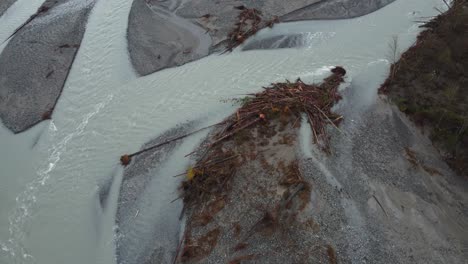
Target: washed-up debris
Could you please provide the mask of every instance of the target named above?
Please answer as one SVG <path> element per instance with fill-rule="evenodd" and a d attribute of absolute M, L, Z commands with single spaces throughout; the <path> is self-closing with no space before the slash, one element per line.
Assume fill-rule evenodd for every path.
<path fill-rule="evenodd" d="M 189 213 L 189 224 L 176 258 L 182 262 L 197 262 L 208 256 L 216 246 L 216 240 L 208 239 L 203 230 L 214 228 L 222 228 L 219 223 L 221 215 L 232 206 L 236 199 L 253 199 L 258 193 L 267 192 L 263 195 L 272 196 L 269 204 L 258 203 L 249 209 L 242 210 L 243 214 L 250 210 L 259 211 L 252 225 L 240 227 L 239 220 L 234 220 L 232 231 L 237 243 L 230 245 L 233 251 L 239 253 L 252 247 L 250 242 L 261 236 L 274 236 L 280 230 L 287 230 L 292 225 L 299 223 L 297 215 L 304 211 L 309 203 L 312 190 L 311 184 L 302 176 L 297 159 L 281 155 L 267 162 L 266 157 L 271 155 L 271 148 L 282 149 L 289 153 L 293 151 L 297 125 L 301 117 L 306 116 L 313 133 L 313 141 L 325 152 L 330 153 L 330 137 L 327 132 L 327 123 L 337 128 L 343 117 L 330 110 L 341 98 L 338 92 L 339 85 L 344 81 L 343 77 L 346 72 L 342 67 L 332 68 L 332 74 L 320 84 L 307 84 L 300 80 L 274 83 L 257 93 L 249 94 L 243 98 L 234 99 L 234 103 L 240 103 L 241 107 L 223 122 L 223 126 L 218 127 L 195 152 L 197 160 L 196 164 L 188 168 L 185 174 L 186 178 L 181 184 L 181 194 L 178 199 L 183 199 L 184 207 Z M 239 188 L 236 177 L 248 177 L 242 184 L 251 185 L 251 198 L 240 198 Z M 259 183 L 254 179 L 248 179 L 250 172 L 252 177 L 269 181 L 275 187 L 255 187 Z M 240 263 L 253 257 L 248 254 L 245 260 L 237 255 L 230 259 L 231 263 Z M 234 196 L 229 195 L 235 190 L 237 190 Z M 270 172 L 274 172 L 274 176 L 269 176 Z M 257 169 L 250 171 L 251 166 Z M 278 189 L 284 190 L 277 194 Z M 289 141 L 288 136 L 292 137 Z M 206 244 L 203 248 L 199 247 Z"/>
<path fill-rule="evenodd" d="M 252 254 L 248 254 L 250 255 L 246 255 L 238 257 L 237 257 L 230 261 L 229 264 L 240 264 L 244 262 L 242 261 L 245 261 L 252 260 L 256 258 L 256 256 Z"/>
<path fill-rule="evenodd" d="M 126 166 L 130 164 L 132 157 L 184 138 L 206 129 L 225 124 L 225 128 L 214 137 L 214 141 L 208 146 L 211 147 L 243 130 L 260 122 L 266 122 L 268 118 L 275 117 L 280 112 L 290 113 L 298 117 L 303 113 L 306 114 L 313 132 L 314 143 L 319 144 L 322 150 L 329 152 L 329 137 L 326 132 L 326 124 L 330 124 L 337 128 L 343 117 L 331 111 L 332 106 L 342 98 L 338 92 L 338 86 L 343 81 L 343 77 L 346 72 L 342 67 L 338 66 L 331 70 L 333 74 L 329 77 L 325 79 L 321 85 L 311 84 L 307 84 L 298 78 L 295 82 L 274 83 L 269 87 L 263 87 L 264 91 L 254 94 L 250 94 L 246 97 L 241 99 L 234 99 L 234 101 L 245 103 L 233 116 L 222 122 L 170 139 L 158 144 L 144 149 L 131 154 L 125 154 L 121 156 L 120 161 L 122 165 Z M 198 173 L 200 173 L 202 165 L 190 169 L 187 173 L 190 180 Z M 222 162 L 229 160 L 225 157 L 216 161 L 210 160 L 208 164 L 213 165 L 217 165 L 221 159 Z"/>
<path fill-rule="evenodd" d="M 306 114 L 313 132 L 314 142 L 320 145 L 324 151 L 329 152 L 329 137 L 326 132 L 325 128 L 328 123 L 337 128 L 343 117 L 332 112 L 331 108 L 342 98 L 338 91 L 338 86 L 343 80 L 342 71 L 337 71 L 338 67 L 331 70 L 338 73 L 336 73 L 325 79 L 322 85 L 308 84 L 297 78 L 296 82 L 273 83 L 270 87 L 263 87 L 264 91 L 254 94 L 248 94 L 250 96 L 240 99 L 245 103 L 236 113 L 232 118 L 230 125 L 222 135 L 219 135 L 219 139 L 223 139 L 257 122 L 266 120 L 276 116 L 281 112 L 289 112 L 295 116 L 299 117 L 302 113 Z"/>
<path fill-rule="evenodd" d="M 186 238 L 184 247 L 183 251 L 181 255 L 182 263 L 189 259 L 199 259 L 213 250 L 214 246 L 215 247 L 221 232 L 219 227 L 208 232 L 202 237 L 195 242 L 190 242 L 192 238 Z"/>
<path fill-rule="evenodd" d="M 177 137 L 172 138 L 160 143 L 141 150 L 131 154 L 125 154 L 120 157 L 120 159 L 121 165 L 126 166 L 130 164 L 133 157 L 143 153 L 163 146 L 175 141 L 177 141 L 202 131 L 213 127 L 219 125 L 223 124 L 223 122 L 220 122 L 220 123 L 201 128 L 197 130 L 191 132 Z"/>
<path fill-rule="evenodd" d="M 342 116 L 334 113 L 331 109 L 341 98 L 337 88 L 343 81 L 343 74 L 345 70 L 341 67 L 337 67 L 332 70 L 333 74 L 324 80 L 323 84 L 307 84 L 299 79 L 294 82 L 275 83 L 268 87 L 264 87 L 262 91 L 234 101 L 244 103 L 234 114 L 225 121 L 224 128 L 214 135 L 207 145 L 202 146 L 206 153 L 198 162 L 196 166 L 189 168 L 186 174 L 187 178 L 182 184 L 183 196 L 185 202 L 199 201 L 212 194 L 223 192 L 227 181 L 233 176 L 235 169 L 242 161 L 243 154 L 214 147 L 221 142 L 238 134 L 258 124 L 265 123 L 277 118 L 282 114 L 293 116 L 288 120 L 297 120 L 304 114 L 306 115 L 313 133 L 313 140 L 325 153 L 330 153 L 330 137 L 327 132 L 326 125 L 329 124 L 336 128 L 342 120 Z"/>
<path fill-rule="evenodd" d="M 66 48 L 79 48 L 80 46 L 80 44 L 65 44 L 61 45 L 58 47 L 59 49 Z"/>
<path fill-rule="evenodd" d="M 416 152 L 408 147 L 405 147 L 404 149 L 406 157 L 406 158 L 413 168 L 417 168 L 419 167 L 421 168 L 429 174 L 433 176 L 436 175 L 443 175 L 438 170 L 433 168 L 426 165 L 420 160 L 417 157 L 417 156 Z"/>
<path fill-rule="evenodd" d="M 238 16 L 238 21 L 235 26 L 228 35 L 228 43 L 225 52 L 229 52 L 241 44 L 250 37 L 256 34 L 259 30 L 263 28 L 268 27 L 273 28 L 274 24 L 279 23 L 279 19 L 276 15 L 271 19 L 267 21 L 263 21 L 262 14 L 260 11 L 254 8 L 248 8 L 244 6 L 239 6 L 235 9 L 241 10 L 241 12 Z"/>
<path fill-rule="evenodd" d="M 338 263 L 337 258 L 336 252 L 334 248 L 330 245 L 327 245 L 327 252 L 329 260 L 329 263 L 332 264 L 336 264 Z"/>
<path fill-rule="evenodd" d="M 43 113 L 42 118 L 41 116 L 42 120 L 50 120 L 52 118 L 53 108 L 50 109 Z"/>

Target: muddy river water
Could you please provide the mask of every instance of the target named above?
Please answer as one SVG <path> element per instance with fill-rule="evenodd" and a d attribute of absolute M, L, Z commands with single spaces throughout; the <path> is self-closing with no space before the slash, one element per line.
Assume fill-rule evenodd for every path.
<path fill-rule="evenodd" d="M 132 0 L 100 0 L 96 4 L 90 16 L 82 44 L 54 113 L 54 120 L 41 123 L 26 132 L 14 135 L 1 125 L 0 134 L 0 263 L 77 264 L 87 263 L 116 264 L 116 231 L 115 220 L 122 170 L 118 163 L 120 155 L 136 151 L 146 142 L 178 124 L 193 120 L 201 127 L 222 120 L 234 110 L 234 106 L 221 100 L 258 90 L 272 82 L 300 77 L 306 82 L 319 81 L 333 65 L 342 65 L 348 70 L 347 85 L 356 79 L 370 87 L 362 90 L 346 104 L 356 106 L 374 103 L 378 83 L 384 80 L 392 58 L 389 43 L 397 37 L 399 53 L 415 42 L 421 20 L 437 14 L 435 7 L 443 8 L 443 3 L 438 0 L 399 0 L 369 15 L 353 19 L 283 23 L 258 33 L 251 41 L 256 41 L 273 36 L 303 34 L 304 43 L 300 48 L 240 51 L 222 55 L 214 54 L 200 60 L 175 68 L 166 69 L 144 77 L 137 77 L 129 61 L 126 38 L 127 19 Z M 198 144 L 202 134 L 185 140 L 158 172 L 139 206 L 138 224 L 148 228 L 137 234 L 142 241 L 149 241 L 145 236 L 167 237 L 182 224 L 178 220 L 181 204 L 169 204 L 176 196 L 177 179 L 170 176 L 179 173 L 190 161 L 183 156 Z M 0 20 L 0 40 L 4 39 L 33 13 L 41 1 L 19 0 Z M 163 214 L 173 228 L 157 231 L 152 224 Z M 100 202 L 99 195 L 102 186 L 109 185 L 109 194 L 103 206 Z M 144 251 L 144 246 L 131 250 Z"/>

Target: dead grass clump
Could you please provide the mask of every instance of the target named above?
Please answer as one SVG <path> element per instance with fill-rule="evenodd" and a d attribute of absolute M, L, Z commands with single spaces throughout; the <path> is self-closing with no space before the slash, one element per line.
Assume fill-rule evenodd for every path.
<path fill-rule="evenodd" d="M 283 177 L 280 182 L 280 184 L 285 186 L 288 187 L 292 185 L 304 182 L 304 180 L 300 172 L 298 164 L 295 162 L 292 163 L 287 166 L 286 167 L 282 161 L 278 165 L 280 172 L 283 176 Z"/>
<path fill-rule="evenodd" d="M 304 227 L 310 230 L 315 233 L 319 232 L 320 231 L 320 227 L 319 224 L 313 219 L 312 218 L 308 219 L 304 224 Z"/>
<path fill-rule="evenodd" d="M 202 204 L 203 201 L 208 201 L 214 198 L 221 197 L 226 191 L 228 187 L 228 180 L 234 175 L 236 166 L 237 168 L 242 160 L 239 154 L 235 154 L 231 151 L 224 153 L 220 150 L 216 149 L 210 155 L 206 155 L 205 158 L 199 161 L 198 165 L 190 169 L 187 173 L 187 180 L 183 181 L 181 187 L 183 194 L 184 203 L 198 203 Z"/>
<path fill-rule="evenodd" d="M 436 175 L 442 175 L 437 169 L 424 165 L 420 166 L 427 172 L 431 175 L 433 176 Z"/>
<path fill-rule="evenodd" d="M 42 114 L 41 119 L 44 120 L 50 120 L 52 117 L 53 109 L 50 109 L 48 110 Z"/>
<path fill-rule="evenodd" d="M 249 233 L 249 237 L 255 234 L 255 233 L 259 233 L 266 236 L 270 236 L 278 229 L 279 223 L 278 213 L 277 210 L 272 211 L 274 212 L 267 211 L 264 213 L 262 218 L 258 221 L 256 223 L 252 228 Z"/>
<path fill-rule="evenodd" d="M 217 213 L 221 211 L 224 208 L 225 204 L 225 199 L 223 198 L 219 198 L 209 203 L 200 214 L 196 215 L 193 220 L 194 222 L 195 223 L 201 226 L 204 226 L 211 222 Z"/>
<path fill-rule="evenodd" d="M 301 202 L 299 209 L 301 211 L 303 211 L 310 202 L 311 191 L 311 187 L 310 184 L 306 184 L 305 183 L 304 188 L 298 195 L 299 198 Z"/>
<path fill-rule="evenodd" d="M 309 202 L 310 192 L 311 190 L 309 184 L 302 180 L 302 176 L 298 179 L 295 179 L 293 183 L 287 186 L 287 190 L 283 194 L 282 198 L 271 208 L 264 211 L 261 218 L 257 221 L 247 233 L 243 241 L 245 241 L 255 234 L 259 234 L 265 236 L 272 236 L 276 231 L 288 229 L 297 219 L 296 219 L 298 212 L 304 209 Z M 295 199 L 297 197 L 300 199 Z"/>
<path fill-rule="evenodd" d="M 419 167 L 421 168 L 428 173 L 433 176 L 436 175 L 442 175 L 437 169 L 430 167 L 424 164 L 418 159 L 415 151 L 407 147 L 404 148 L 407 160 L 411 163 L 414 168 Z"/>
<path fill-rule="evenodd" d="M 238 238 L 240 236 L 242 229 L 242 228 L 239 222 L 236 222 L 233 226 L 233 231 L 234 237 Z"/>
<path fill-rule="evenodd" d="M 305 181 L 299 169 L 297 162 L 293 162 L 286 167 L 282 162 L 278 166 L 280 170 L 283 177 L 280 182 L 280 184 L 288 188 L 288 190 L 285 195 L 296 195 L 299 199 L 298 210 L 300 211 L 304 210 L 310 201 L 311 187 L 309 183 Z M 289 200 L 285 207 L 292 208 L 293 198 L 288 198 Z M 296 194 L 290 192 L 296 187 L 300 187 Z"/>
<path fill-rule="evenodd" d="M 181 257 L 181 261 L 184 262 L 195 260 L 199 260 L 209 255 L 215 247 L 217 243 L 220 233 L 219 227 L 210 231 L 205 235 L 201 237 L 197 240 L 193 241 L 190 239 L 185 239 L 184 248 Z"/>
<path fill-rule="evenodd" d="M 407 147 L 404 148 L 405 152 L 406 156 L 407 156 L 407 160 L 415 167 L 419 166 L 419 162 L 414 151 Z"/>
<path fill-rule="evenodd" d="M 244 261 L 251 260 L 255 259 L 255 255 L 251 254 L 249 255 L 248 255 L 237 257 L 230 261 L 229 264 L 241 264 L 243 260 Z"/>
<path fill-rule="evenodd" d="M 329 261 L 330 264 L 336 264 L 338 263 L 337 258 L 336 252 L 334 248 L 330 245 L 325 246 L 327 247 L 327 253 Z"/>
<path fill-rule="evenodd" d="M 234 251 L 237 251 L 235 252 L 243 250 L 247 248 L 248 244 L 246 243 L 240 242 L 242 243 L 237 244 L 234 248 Z"/>

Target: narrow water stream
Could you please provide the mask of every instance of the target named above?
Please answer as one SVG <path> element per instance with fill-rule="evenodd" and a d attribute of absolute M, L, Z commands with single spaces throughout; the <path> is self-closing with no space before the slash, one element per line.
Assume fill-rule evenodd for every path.
<path fill-rule="evenodd" d="M 374 64 L 379 64 L 384 70 L 388 69 L 389 43 L 393 36 L 398 36 L 399 50 L 403 51 L 413 43 L 419 30 L 417 20 L 437 14 L 434 6 L 443 6 L 440 0 L 400 0 L 364 17 L 345 20 L 298 22 L 277 25 L 272 29 L 263 30 L 255 38 L 297 33 L 309 35 L 307 46 L 299 49 L 261 50 L 211 56 L 176 68 L 167 69 L 138 79 L 128 61 L 126 33 L 128 15 L 132 1 L 124 0 L 99 0 L 91 14 L 83 42 L 51 122 L 45 122 L 22 134 L 14 135 L 0 127 L 0 166 L 2 170 L 2 181 L 0 197 L 0 263 L 36 263 L 40 264 L 63 263 L 94 263 L 115 264 L 114 219 L 122 171 L 118 163 L 120 155 L 138 150 L 141 145 L 168 129 L 188 120 L 202 119 L 207 125 L 221 120 L 234 110 L 234 106 L 220 101 L 255 91 L 272 82 L 300 77 L 306 82 L 319 81 L 329 66 L 342 65 L 348 70 L 348 83 L 358 76 L 362 82 L 379 80 L 386 77 L 365 72 Z M 14 9 L 9 10 L 6 17 L 0 18 L 0 40 L 30 15 L 34 5 L 40 5 L 40 1 L 18 1 Z M 174 159 L 195 147 L 200 138 L 189 138 L 155 176 L 154 182 L 164 181 L 185 167 Z M 155 200 L 140 208 L 156 215 L 179 209 L 177 205 L 172 208 L 164 203 L 177 197 L 174 189 L 174 197 L 149 197 Z M 353 97 L 350 105 L 364 104 L 371 100 L 377 86 L 372 90 L 357 91 L 363 95 Z M 101 185 L 111 182 L 111 190 L 105 209 L 99 206 L 99 192 Z M 161 234 L 161 230 L 148 230 L 147 234 Z M 32 4 L 26 9 L 20 8 L 27 2 Z"/>

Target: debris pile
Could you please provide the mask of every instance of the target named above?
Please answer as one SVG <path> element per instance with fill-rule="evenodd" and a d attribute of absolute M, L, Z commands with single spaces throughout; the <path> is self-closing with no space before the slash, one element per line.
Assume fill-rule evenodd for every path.
<path fill-rule="evenodd" d="M 330 110 L 341 98 L 337 90 L 346 72 L 342 67 L 337 67 L 332 70 L 332 74 L 320 84 L 307 84 L 300 80 L 274 83 L 257 93 L 249 94 L 233 101 L 242 105 L 236 112 L 221 123 L 195 152 L 197 162 L 183 174 L 187 178 L 180 184 L 181 193 L 177 199 L 183 199 L 184 205 L 183 213 L 188 217 L 186 229 L 175 256 L 174 262 L 191 263 L 204 263 L 209 256 L 216 259 L 218 244 L 230 248 L 230 253 L 220 250 L 231 263 L 239 263 L 243 260 L 253 259 L 261 256 L 254 254 L 248 254 L 258 240 L 274 244 L 275 237 L 286 232 L 311 232 L 310 223 L 315 223 L 307 212 L 313 185 L 302 175 L 296 154 L 297 131 L 301 118 L 307 118 L 313 133 L 313 141 L 325 152 L 330 152 L 330 137 L 327 132 L 327 123 L 337 128 L 343 117 Z M 325 258 L 330 255 L 336 258 L 332 251 L 320 250 L 327 253 L 319 258 Z M 314 256 L 301 256 L 305 262 L 309 262 Z M 298 252 L 303 252 L 304 248 L 292 246 Z M 232 237 L 226 238 L 227 234 L 232 232 Z M 237 212 L 235 217 L 231 214 L 233 210 Z"/>
<path fill-rule="evenodd" d="M 333 74 L 324 80 L 323 84 L 307 84 L 299 79 L 294 82 L 275 83 L 268 87 L 264 87 L 262 92 L 251 94 L 244 98 L 235 100 L 243 103 L 236 113 L 226 120 L 222 129 L 213 135 L 208 143 L 202 146 L 204 151 L 196 166 L 189 168 L 186 174 L 187 178 L 182 184 L 182 196 L 185 203 L 196 202 L 201 202 L 212 195 L 221 195 L 225 192 L 227 183 L 234 174 L 236 169 L 245 159 L 246 153 L 236 153 L 229 149 L 223 148 L 220 143 L 234 136 L 238 137 L 245 137 L 245 140 L 256 140 L 244 131 L 256 126 L 261 126 L 281 116 L 287 115 L 289 119 L 280 121 L 297 123 L 303 113 L 307 118 L 313 133 L 313 141 L 326 153 L 330 153 L 330 137 L 327 132 L 325 125 L 329 124 L 337 128 L 343 117 L 335 113 L 330 109 L 342 98 L 338 92 L 338 87 L 343 81 L 345 70 L 341 67 L 337 67 L 332 70 Z"/>
<path fill-rule="evenodd" d="M 131 154 L 126 154 L 121 156 L 120 161 L 121 165 L 126 166 L 130 164 L 132 157 L 184 138 L 206 129 L 221 125 L 225 125 L 224 129 L 215 136 L 213 141 L 209 147 L 213 146 L 222 141 L 234 135 L 242 130 L 262 121 L 267 123 L 267 118 L 277 117 L 279 112 L 289 113 L 295 116 L 297 121 L 301 113 L 306 114 L 313 132 L 314 139 L 314 143 L 319 144 L 322 150 L 329 153 L 329 137 L 326 132 L 325 127 L 327 123 L 333 125 L 336 129 L 343 117 L 331 111 L 332 106 L 342 98 L 338 92 L 338 86 L 343 80 L 343 76 L 347 73 L 342 67 L 338 66 L 331 70 L 333 74 L 329 77 L 325 79 L 321 85 L 311 84 L 307 84 L 298 79 L 294 83 L 287 81 L 284 83 L 277 83 L 273 84 L 269 87 L 263 87 L 264 91 L 254 94 L 250 94 L 244 98 L 233 100 L 244 104 L 236 113 L 235 115 L 222 122 L 203 128 L 178 137 L 173 138 L 161 143 Z M 192 174 L 195 175 L 200 172 L 199 166 L 189 169 L 188 177 L 193 178 Z M 225 157 L 218 160 L 211 160 L 206 164 L 215 165 L 222 161 L 223 163 L 231 158 Z"/>
<path fill-rule="evenodd" d="M 230 134 L 249 126 L 254 122 L 259 122 L 275 115 L 279 112 L 291 112 L 292 115 L 299 117 L 302 113 L 306 114 L 313 132 L 314 139 L 314 143 L 320 144 L 322 149 L 327 152 L 329 151 L 329 137 L 326 132 L 325 127 L 327 123 L 337 127 L 343 117 L 331 111 L 332 106 L 341 99 L 338 89 L 339 84 L 343 81 L 342 74 L 334 74 L 327 78 L 322 85 L 308 84 L 298 79 L 293 83 L 288 81 L 283 83 L 276 83 L 266 88 L 262 92 L 254 94 L 247 98 L 247 103 L 237 111 L 236 115 L 233 120 Z M 258 117 L 253 120 L 252 117 Z M 224 137 L 229 136 L 227 133 Z"/>
<path fill-rule="evenodd" d="M 273 28 L 274 24 L 279 23 L 279 18 L 275 16 L 271 20 L 263 21 L 262 14 L 259 10 L 252 8 L 247 8 L 244 6 L 239 6 L 234 8 L 241 10 L 241 12 L 238 16 L 238 21 L 235 26 L 228 35 L 228 43 L 225 52 L 229 52 L 241 44 L 250 37 L 254 35 L 261 29 L 265 27 Z"/>

